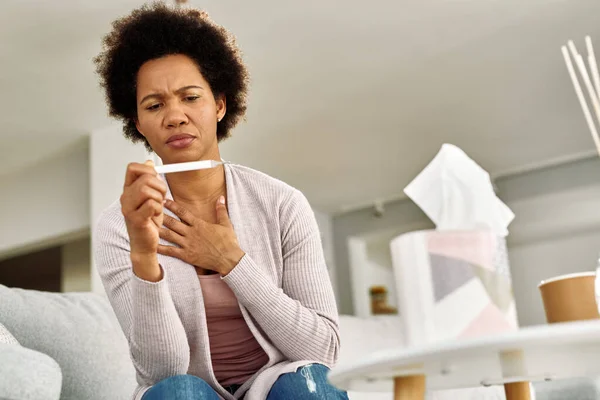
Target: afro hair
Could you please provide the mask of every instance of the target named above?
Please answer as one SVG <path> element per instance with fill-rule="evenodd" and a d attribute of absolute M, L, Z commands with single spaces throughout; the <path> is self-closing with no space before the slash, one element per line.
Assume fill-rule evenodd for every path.
<path fill-rule="evenodd" d="M 172 8 L 162 3 L 151 3 L 134 10 L 132 13 L 113 22 L 113 30 L 103 38 L 103 50 L 94 60 L 96 71 L 100 77 L 100 85 L 104 89 L 110 116 L 123 121 L 123 135 L 133 142 L 143 141 L 147 149 L 151 151 L 150 145 L 137 129 L 135 122 L 137 117 L 136 94 L 137 74 L 140 68 L 145 62 L 169 55 L 182 54 L 193 59 L 215 95 L 222 95 L 226 98 L 227 112 L 217 127 L 217 139 L 221 141 L 229 136 L 232 129 L 245 115 L 249 77 L 248 72 L 234 38 L 226 29 L 210 20 L 207 13 L 193 8 Z"/>

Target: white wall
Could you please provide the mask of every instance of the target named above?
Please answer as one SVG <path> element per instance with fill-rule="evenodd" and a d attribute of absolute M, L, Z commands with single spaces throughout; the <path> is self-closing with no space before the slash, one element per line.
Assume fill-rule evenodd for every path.
<path fill-rule="evenodd" d="M 427 221 L 416 223 L 407 223 L 390 230 L 381 230 L 373 233 L 356 236 L 348 237 L 349 261 L 354 309 L 354 315 L 361 317 L 372 316 L 371 309 L 370 287 L 378 285 L 385 286 L 388 292 L 388 304 L 393 307 L 398 307 L 390 247 L 390 241 L 402 233 L 429 228 Z"/>
<path fill-rule="evenodd" d="M 370 307 L 370 296 L 369 291 L 372 286 L 386 286 L 388 293 L 387 304 L 393 307 L 398 307 L 396 291 L 394 281 L 393 266 L 390 249 L 390 240 L 400 234 L 400 232 L 391 232 L 380 237 L 366 237 L 366 247 L 368 259 L 368 266 L 365 272 L 371 276 L 366 276 L 365 282 L 368 282 L 368 290 L 363 293 L 363 298 L 368 299 Z"/>
<path fill-rule="evenodd" d="M 126 166 L 130 161 L 143 161 L 149 158 L 142 144 L 134 145 L 124 138 L 119 123 L 111 126 L 91 132 L 89 138 L 51 158 L 16 173 L 0 177 L 1 196 L 0 219 L 2 226 L 0 233 L 0 259 L 31 251 L 47 246 L 64 244 L 63 253 L 65 260 L 64 291 L 92 290 L 99 293 L 105 293 L 93 266 L 89 243 L 90 231 L 102 210 L 120 197 Z M 87 264 L 88 283 L 83 275 Z"/>
<path fill-rule="evenodd" d="M 352 264 L 349 257 L 349 238 L 357 238 L 364 240 L 371 236 L 385 235 L 394 232 L 398 234 L 414 230 L 430 229 L 433 225 L 416 205 L 411 202 L 404 200 L 387 204 L 383 216 L 375 216 L 372 208 L 368 208 L 334 216 L 333 221 L 334 248 L 336 263 L 336 270 L 338 290 L 338 306 L 341 314 L 356 314 L 355 293 L 365 293 L 365 288 L 357 288 L 353 281 L 356 280 L 362 282 L 361 286 L 365 285 L 361 277 L 368 276 L 368 271 L 357 262 L 356 271 L 352 271 Z M 363 304 L 360 309 L 366 309 Z"/>
<path fill-rule="evenodd" d="M 541 281 L 550 277 L 581 271 L 593 271 L 596 267 L 596 259 L 600 250 L 600 229 L 590 232 L 582 232 L 572 235 L 560 236 L 536 242 L 511 247 L 509 252 L 512 265 L 514 290 L 516 299 L 519 305 L 518 315 L 521 326 L 543 324 L 545 320 L 543 307 L 539 291 L 536 286 Z"/>
<path fill-rule="evenodd" d="M 90 259 L 87 272 L 91 279 L 90 289 L 98 293 L 105 293 L 91 261 L 90 248 L 72 241 L 90 236 L 90 228 L 94 227 L 100 212 L 120 196 L 127 162 L 147 160 L 148 156 L 142 144 L 134 145 L 123 137 L 120 124 L 91 132 L 89 139 L 51 158 L 20 172 L 0 177 L 1 196 L 0 219 L 2 226 L 0 233 L 0 259 L 46 246 L 66 244 L 64 255 L 67 261 L 67 273 L 73 276 L 64 276 L 67 290 L 78 290 L 88 285 L 81 275 L 86 258 Z"/>
<path fill-rule="evenodd" d="M 89 229 L 88 153 L 87 139 L 53 157 L 18 172 L 0 177 L 0 218 L 2 229 L 0 229 L 0 259 L 46 246 L 58 244 L 64 241 L 86 235 Z"/>
<path fill-rule="evenodd" d="M 577 272 L 594 271 L 600 248 L 600 181 L 598 177 L 600 169 L 600 161 L 593 159 L 524 175 L 504 178 L 497 181 L 500 194 L 515 213 L 516 217 L 510 228 L 508 244 L 514 290 L 519 320 L 521 326 L 545 323 L 545 317 L 538 287 L 540 281 L 558 275 Z"/>
<path fill-rule="evenodd" d="M 372 316 L 370 290 L 372 286 L 385 286 L 388 291 L 388 304 L 393 307 L 397 307 L 397 299 L 393 276 L 393 270 L 389 248 L 389 244 L 384 241 L 379 242 L 369 241 L 359 237 L 352 237 L 348 239 L 348 244 L 351 269 L 355 314 L 358 317 L 364 318 Z"/>
<path fill-rule="evenodd" d="M 61 292 L 86 292 L 91 290 L 91 282 L 90 267 L 91 269 L 90 237 L 89 236 L 66 243 L 61 247 L 62 269 Z"/>

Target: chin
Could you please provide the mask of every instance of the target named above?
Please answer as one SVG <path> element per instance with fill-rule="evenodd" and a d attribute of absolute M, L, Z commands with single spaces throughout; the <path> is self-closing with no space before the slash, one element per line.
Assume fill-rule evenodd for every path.
<path fill-rule="evenodd" d="M 204 152 L 200 151 L 196 146 L 192 146 L 187 148 L 181 149 L 168 149 L 164 154 L 165 158 L 161 158 L 165 164 L 170 163 L 179 163 L 184 162 L 197 161 L 203 159 Z"/>

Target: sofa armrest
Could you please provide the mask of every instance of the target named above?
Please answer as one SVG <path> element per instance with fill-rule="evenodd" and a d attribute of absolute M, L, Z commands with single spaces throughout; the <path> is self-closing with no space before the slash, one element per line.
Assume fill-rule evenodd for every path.
<path fill-rule="evenodd" d="M 61 391 L 62 379 L 61 369 L 55 360 L 45 354 L 14 344 L 0 343 L 0 398 L 15 400 L 59 400 Z"/>

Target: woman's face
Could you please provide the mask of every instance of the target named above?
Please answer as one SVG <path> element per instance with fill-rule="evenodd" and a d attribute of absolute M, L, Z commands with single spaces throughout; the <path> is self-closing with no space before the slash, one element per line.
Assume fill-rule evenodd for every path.
<path fill-rule="evenodd" d="M 208 83 L 203 77 L 194 61 L 185 55 L 170 55 L 159 59 L 148 61 L 139 69 L 137 77 L 137 116 L 136 125 L 139 132 L 145 137 L 156 154 L 166 163 L 193 161 L 204 159 L 212 159 L 219 156 L 216 132 L 218 121 L 224 116 L 226 109 L 225 99 L 221 96 L 214 96 Z"/>

